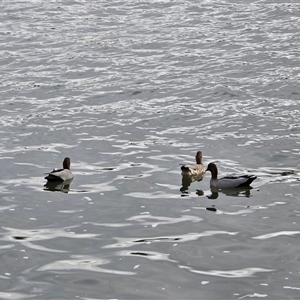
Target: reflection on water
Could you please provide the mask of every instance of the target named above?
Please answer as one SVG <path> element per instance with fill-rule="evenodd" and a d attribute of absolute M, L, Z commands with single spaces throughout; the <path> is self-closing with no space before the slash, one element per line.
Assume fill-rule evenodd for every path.
<path fill-rule="evenodd" d="M 214 212 L 218 211 L 217 210 L 214 205 L 211 207 L 207 207 L 206 210 Z"/>
<path fill-rule="evenodd" d="M 70 255 L 69 260 L 59 260 L 52 263 L 46 264 L 38 268 L 37 271 L 42 271 L 40 272 L 59 270 L 66 272 L 72 272 L 72 270 L 82 270 L 95 272 L 112 274 L 127 275 L 132 275 L 136 274 L 135 272 L 123 271 L 100 267 L 103 265 L 110 263 L 110 260 L 104 259 L 99 258 L 95 256 L 81 255 Z"/>
<path fill-rule="evenodd" d="M 13 292 L 9 291 L 11 292 L 0 292 L 0 295 L 1 299 L 12 299 L 16 300 L 27 299 L 31 299 L 37 297 L 34 295 L 27 295 L 23 293 L 19 293 Z"/>
<path fill-rule="evenodd" d="M 189 266 L 179 266 L 180 268 L 185 269 L 191 272 L 199 274 L 221 277 L 233 278 L 252 277 L 257 273 L 262 272 L 271 272 L 276 270 L 274 269 L 269 269 L 257 267 L 253 267 L 240 269 L 234 270 L 225 270 L 227 271 L 219 270 L 210 270 L 206 271 L 196 270 Z"/>
<path fill-rule="evenodd" d="M 140 256 L 147 259 L 152 260 L 160 260 L 172 262 L 176 262 L 177 264 L 177 261 L 170 258 L 170 254 L 160 253 L 162 252 L 150 251 L 142 251 L 124 250 L 120 250 L 122 251 L 117 251 L 116 254 L 117 255 L 121 257 L 128 256 Z"/>
<path fill-rule="evenodd" d="M 218 188 L 211 187 L 210 192 L 212 193 L 209 195 L 207 195 L 207 198 L 213 200 L 217 199 L 219 196 L 219 194 L 223 194 L 227 196 L 234 197 L 244 197 L 249 198 L 251 197 L 251 193 L 250 191 L 254 188 L 250 186 L 248 187 L 244 187 L 225 189 L 216 189 Z M 196 193 L 199 196 L 203 196 L 205 195 L 205 191 L 198 189 L 197 188 Z"/>
<path fill-rule="evenodd" d="M 251 189 L 254 189 L 250 186 L 248 187 L 244 187 L 228 189 L 217 189 L 213 187 L 211 187 L 210 192 L 211 190 L 211 194 L 206 196 L 206 197 L 211 200 L 215 200 L 221 195 L 219 194 L 223 194 L 230 197 L 243 197 L 250 198 L 251 196 Z M 218 210 L 216 207 L 216 205 L 213 205 L 209 207 L 206 207 L 206 210 L 214 212 L 217 212 Z M 196 193 L 198 196 L 202 196 L 206 194 L 205 193 L 203 190 L 197 190 Z"/>
<path fill-rule="evenodd" d="M 254 237 L 251 238 L 255 239 L 264 240 L 275 237 L 282 236 L 282 235 L 285 236 L 290 236 L 299 235 L 300 233 L 300 231 L 282 231 L 280 232 L 275 232 L 262 235 Z"/>
<path fill-rule="evenodd" d="M 199 174 L 201 175 L 182 175 L 182 185 L 180 189 L 182 196 L 188 194 L 188 190 L 191 184 L 195 181 L 199 182 L 203 180 L 204 174 Z"/>
<path fill-rule="evenodd" d="M 238 197 L 245 197 L 250 198 L 251 193 L 250 192 L 252 188 L 250 185 L 249 187 L 245 187 L 222 189 L 216 189 L 218 188 L 211 187 L 211 195 L 206 197 L 209 199 L 216 199 L 219 197 L 219 193 L 221 193 L 227 196 Z M 201 192 L 199 189 L 197 192 L 197 194 Z"/>
<path fill-rule="evenodd" d="M 190 233 L 182 235 L 169 236 L 145 237 L 140 239 L 128 238 L 114 237 L 114 239 L 118 241 L 117 242 L 112 244 L 106 245 L 102 248 L 126 248 L 136 246 L 136 244 L 141 244 L 164 243 L 185 243 L 185 242 L 197 240 L 201 238 L 214 236 L 219 235 L 230 235 L 232 236 L 237 234 L 237 232 L 231 232 L 219 230 L 213 231 L 214 230 L 210 231 L 205 231 L 198 233 Z"/>
<path fill-rule="evenodd" d="M 47 191 L 59 191 L 64 193 L 68 193 L 70 190 L 70 185 L 73 179 L 72 177 L 72 179 L 61 182 L 55 182 L 47 181 L 43 189 Z"/>

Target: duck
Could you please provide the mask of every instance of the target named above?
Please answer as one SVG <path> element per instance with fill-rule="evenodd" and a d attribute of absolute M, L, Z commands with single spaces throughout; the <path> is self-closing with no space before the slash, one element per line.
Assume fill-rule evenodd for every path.
<path fill-rule="evenodd" d="M 250 185 L 257 177 L 254 175 L 250 175 L 230 176 L 223 177 L 219 179 L 218 178 L 218 171 L 217 166 L 213 163 L 209 163 L 206 170 L 211 172 L 210 186 L 214 188 L 220 189 L 233 188 L 245 187 L 250 186 Z"/>
<path fill-rule="evenodd" d="M 47 181 L 43 189 L 46 191 L 50 191 L 52 192 L 57 191 L 65 193 L 68 193 L 70 190 L 70 185 L 73 179 L 68 179 L 70 180 L 60 181 Z"/>
<path fill-rule="evenodd" d="M 46 174 L 48 175 L 44 178 L 50 182 L 62 182 L 72 180 L 74 177 L 70 169 L 70 159 L 69 157 L 65 157 L 63 161 L 63 168 L 61 169 L 54 169 L 49 173 Z"/>
<path fill-rule="evenodd" d="M 196 154 L 195 158 L 196 160 L 196 164 L 186 164 L 181 166 L 182 175 L 186 175 L 193 176 L 202 175 L 205 173 L 206 169 L 203 165 L 202 162 L 202 152 L 200 151 L 199 150 Z"/>

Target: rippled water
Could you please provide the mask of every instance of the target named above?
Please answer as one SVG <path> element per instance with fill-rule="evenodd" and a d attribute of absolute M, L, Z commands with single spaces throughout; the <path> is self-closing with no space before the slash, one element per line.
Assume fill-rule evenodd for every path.
<path fill-rule="evenodd" d="M 1 213 L 0 250 L 0 299 L 7 299 L 277 299 L 296 299 L 300 297 L 299 272 L 299 228 L 300 134 L 299 49 L 300 5 L 295 1 L 118 1 L 1 1 L 0 58 L 1 77 L 0 84 L 0 155 L 0 209 Z M 179 164 L 193 161 L 197 150 L 203 150 L 205 164 L 216 161 L 221 174 L 250 173 L 258 176 L 251 190 L 210 191 L 208 173 L 202 181 L 191 182 L 181 177 Z M 64 156 L 70 156 L 75 177 L 70 186 L 45 186 L 44 173 L 61 165 Z"/>

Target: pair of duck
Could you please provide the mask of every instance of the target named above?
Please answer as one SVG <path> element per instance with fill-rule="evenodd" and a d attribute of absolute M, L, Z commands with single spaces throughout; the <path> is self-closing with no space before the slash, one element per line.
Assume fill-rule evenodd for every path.
<path fill-rule="evenodd" d="M 187 164 L 181 166 L 182 173 L 183 175 L 196 176 L 203 175 L 206 171 L 210 171 L 211 175 L 210 186 L 220 189 L 229 188 L 235 188 L 249 186 L 257 177 L 253 175 L 229 176 L 223 177 L 218 180 L 218 171 L 217 166 L 213 163 L 209 163 L 206 169 L 202 163 L 202 152 L 198 151 L 196 155 L 196 164 Z M 70 169 L 70 158 L 66 157 L 63 162 L 63 169 L 55 169 L 51 172 L 44 178 L 50 182 L 63 182 L 68 180 L 72 180 L 74 177 Z"/>
<path fill-rule="evenodd" d="M 196 155 L 196 164 L 187 164 L 181 166 L 182 175 L 195 176 L 199 176 L 203 175 L 206 171 L 210 171 L 211 173 L 210 186 L 219 189 L 233 188 L 246 187 L 250 185 L 257 177 L 253 175 L 228 176 L 226 176 L 218 179 L 218 171 L 217 166 L 213 163 L 208 164 L 207 168 L 204 167 L 202 163 L 202 152 L 198 151 Z"/>

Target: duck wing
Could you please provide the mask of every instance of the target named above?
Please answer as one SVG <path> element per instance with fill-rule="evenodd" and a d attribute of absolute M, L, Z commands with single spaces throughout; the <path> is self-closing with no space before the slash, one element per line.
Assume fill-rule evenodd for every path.
<path fill-rule="evenodd" d="M 65 181 L 60 177 L 59 176 L 59 175 L 52 171 L 51 173 L 50 173 L 45 177 L 44 178 L 49 181 L 56 182 L 60 182 Z"/>
<path fill-rule="evenodd" d="M 64 180 L 58 175 L 65 169 L 54 169 L 49 173 L 45 173 L 48 175 L 44 178 L 47 179 L 48 181 L 55 182 L 61 182 Z"/>
<path fill-rule="evenodd" d="M 45 178 L 46 179 L 49 181 L 56 181 L 56 182 L 68 180 L 73 179 L 74 176 L 73 175 L 71 171 L 67 169 L 55 169 L 49 173 Z"/>
<path fill-rule="evenodd" d="M 186 165 L 182 165 L 181 168 L 182 174 L 191 175 L 195 175 L 204 174 L 206 170 L 206 169 L 203 165 L 197 164 L 184 164 Z"/>
<path fill-rule="evenodd" d="M 257 177 L 253 175 L 243 175 L 239 176 L 228 176 L 221 178 L 217 181 L 216 186 L 218 188 L 232 188 L 249 186 Z"/>

